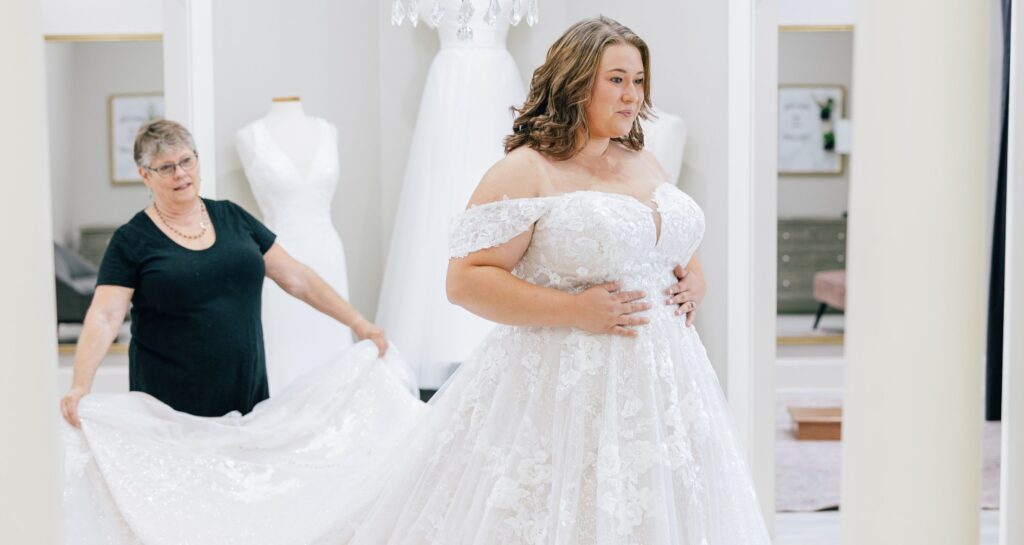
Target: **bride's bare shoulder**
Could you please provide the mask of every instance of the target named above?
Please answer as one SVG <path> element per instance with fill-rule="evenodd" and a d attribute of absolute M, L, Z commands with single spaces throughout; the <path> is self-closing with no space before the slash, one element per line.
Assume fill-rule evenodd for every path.
<path fill-rule="evenodd" d="M 545 164 L 546 160 L 540 153 L 526 146 L 521 146 L 507 154 L 487 171 L 470 200 L 470 205 L 476 205 L 508 198 L 512 199 L 537 197 L 541 194 L 540 189 L 546 178 Z"/>

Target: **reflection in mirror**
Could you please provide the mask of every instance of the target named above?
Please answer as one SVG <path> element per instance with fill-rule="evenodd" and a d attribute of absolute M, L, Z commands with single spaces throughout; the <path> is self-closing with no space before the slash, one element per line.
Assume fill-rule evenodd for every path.
<path fill-rule="evenodd" d="M 163 75 L 162 41 L 105 41 L 83 36 L 81 41 L 47 40 L 44 47 L 45 54 L 50 154 L 50 171 L 57 299 L 58 331 L 62 355 L 70 356 L 94 288 L 96 270 L 113 230 L 145 207 L 149 199 L 149 192 L 131 169 L 133 133 L 145 118 L 162 115 Z M 120 341 L 126 341 L 126 327 Z"/>
<path fill-rule="evenodd" d="M 794 535 L 812 536 L 816 543 L 838 543 L 838 507 L 840 498 L 841 448 L 844 364 L 844 330 L 847 192 L 849 175 L 847 143 L 838 134 L 843 121 L 851 119 L 853 31 L 812 27 L 783 29 L 778 41 L 779 123 L 777 278 L 778 336 L 776 378 L 776 485 L 777 534 L 779 543 L 791 543 Z"/>

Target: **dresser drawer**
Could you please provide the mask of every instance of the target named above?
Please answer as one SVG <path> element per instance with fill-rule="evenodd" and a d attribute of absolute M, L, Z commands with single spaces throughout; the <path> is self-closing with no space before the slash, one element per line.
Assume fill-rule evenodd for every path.
<path fill-rule="evenodd" d="M 777 289 L 778 312 L 783 313 L 806 313 L 815 311 L 818 304 L 813 298 L 813 277 L 816 272 L 824 270 L 845 269 L 846 259 L 845 249 L 846 235 L 846 221 L 842 218 L 781 219 L 778 226 Z"/>

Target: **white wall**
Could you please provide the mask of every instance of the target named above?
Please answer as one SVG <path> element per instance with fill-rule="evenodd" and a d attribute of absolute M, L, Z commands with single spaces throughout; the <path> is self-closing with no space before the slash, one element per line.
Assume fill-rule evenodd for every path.
<path fill-rule="evenodd" d="M 50 105 L 51 165 L 51 178 L 53 182 L 54 230 L 57 239 L 76 247 L 80 227 L 95 225 L 121 225 L 146 206 L 149 200 L 148 190 L 141 184 L 111 184 L 109 158 L 108 97 L 117 93 L 162 92 L 162 48 L 160 42 L 61 42 L 45 44 L 49 64 L 47 85 Z"/>
<path fill-rule="evenodd" d="M 779 32 L 779 84 L 839 84 L 846 89 L 844 117 L 853 119 L 851 106 L 853 89 L 852 74 L 853 32 Z M 840 176 L 779 176 L 778 214 L 780 218 L 838 216 L 847 210 L 849 182 L 849 157 L 846 157 L 847 167 Z"/>
<path fill-rule="evenodd" d="M 376 220 L 380 206 L 378 88 L 377 23 L 379 2 L 329 2 L 298 0 L 286 3 L 269 0 L 218 0 L 213 7 L 215 122 L 218 198 L 231 200 L 260 215 L 234 146 L 236 130 L 264 115 L 273 96 L 299 95 L 308 114 L 326 119 L 338 128 L 341 178 L 332 209 L 334 223 L 343 240 L 348 258 L 351 300 L 360 311 L 373 317 L 382 269 L 380 223 Z"/>
<path fill-rule="evenodd" d="M 42 44 L 39 38 L 40 16 L 38 1 L 5 2 L 0 20 L 0 64 L 6 84 L 0 86 L 0 113 L 10 129 L 0 132 L 0 163 L 4 168 L 3 196 L 0 200 L 0 246 L 8 254 L 0 272 L 0 347 L 0 363 L 3 367 L 3 378 L 0 382 L 0 425 L 4 444 L 0 449 L 0 544 L 55 544 L 63 542 L 61 533 L 59 444 L 56 379 L 55 308 L 49 186 L 47 181 L 46 108 Z"/>
<path fill-rule="evenodd" d="M 45 44 L 43 50 L 45 58 L 47 105 L 49 144 L 52 212 L 53 222 L 53 236 L 60 244 L 69 245 L 75 240 L 75 233 L 72 204 L 74 200 L 71 182 L 71 167 L 69 159 L 72 155 L 71 134 L 70 128 L 73 111 L 72 105 L 73 95 L 73 53 L 74 47 L 69 44 Z M 55 157 L 65 159 L 53 161 Z"/>
<path fill-rule="evenodd" d="M 162 32 L 162 8 L 163 0 L 42 0 L 42 35 L 93 34 L 149 34 Z"/>
<path fill-rule="evenodd" d="M 815 26 L 850 25 L 855 24 L 856 14 L 856 0 L 778 0 L 778 16 L 780 25 Z"/>

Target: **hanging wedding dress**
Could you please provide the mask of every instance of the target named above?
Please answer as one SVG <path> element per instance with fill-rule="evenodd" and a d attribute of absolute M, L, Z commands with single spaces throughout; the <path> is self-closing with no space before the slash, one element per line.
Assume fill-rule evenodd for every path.
<path fill-rule="evenodd" d="M 416 372 L 422 389 L 436 389 L 447 379 L 455 365 L 465 360 L 494 324 L 448 302 L 445 290 L 447 263 L 447 235 L 451 219 L 462 210 L 486 170 L 503 156 L 503 138 L 510 133 L 513 117 L 509 107 L 521 105 L 526 96 L 521 76 L 505 45 L 509 24 L 505 17 L 499 17 L 494 27 L 487 25 L 479 15 L 467 22 L 473 33 L 472 40 L 459 39 L 456 17 L 448 17 L 438 26 L 441 48 L 430 67 L 412 140 L 381 291 L 376 322 L 405 353 Z M 462 2 L 444 0 L 449 14 L 457 12 Z M 508 12 L 506 0 L 502 13 Z"/>
<path fill-rule="evenodd" d="M 290 255 L 311 268 L 344 298 L 348 297 L 346 260 L 341 240 L 331 221 L 330 206 L 338 183 L 339 169 L 336 128 L 323 119 L 314 118 L 317 136 L 309 170 L 304 173 L 273 139 L 263 118 L 251 123 L 236 133 L 237 146 L 247 177 L 268 227 L 277 234 L 277 241 Z M 285 292 L 275 282 L 265 282 L 262 297 L 262 317 L 268 378 L 271 395 L 275 395 L 294 380 L 313 369 L 338 359 L 353 343 L 349 328 Z"/>
<path fill-rule="evenodd" d="M 769 545 L 769 541 L 724 397 L 696 330 L 674 314 L 674 307 L 655 304 L 635 338 L 590 333 L 574 328 L 496 326 L 427 406 L 415 400 L 396 377 L 401 361 L 393 347 L 383 362 L 375 361 L 373 346 L 364 340 L 339 359 L 240 417 L 201 418 L 175 413 L 146 394 L 89 395 L 80 402 L 81 430 L 65 427 L 68 447 L 66 504 L 69 543 L 232 545 L 432 545 Z M 582 190 L 552 197 L 503 200 L 470 208 L 458 216 L 451 235 L 451 256 L 456 258 L 503 243 L 533 227 L 532 243 L 512 273 L 531 283 L 573 293 L 613 280 L 656 296 L 675 281 L 672 266 L 692 256 L 704 233 L 704 216 L 693 199 L 666 182 L 651 193 L 650 206 L 628 195 Z"/>

